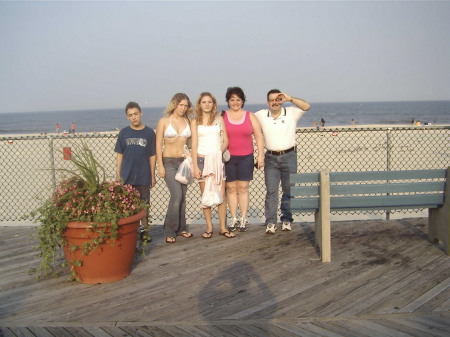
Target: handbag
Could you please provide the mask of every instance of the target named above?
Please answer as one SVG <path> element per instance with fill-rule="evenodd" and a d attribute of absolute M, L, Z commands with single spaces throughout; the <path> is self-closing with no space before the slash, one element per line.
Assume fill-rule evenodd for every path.
<path fill-rule="evenodd" d="M 226 150 L 222 153 L 222 161 L 225 163 L 229 161 L 230 159 L 230 153 L 228 149 Z"/>

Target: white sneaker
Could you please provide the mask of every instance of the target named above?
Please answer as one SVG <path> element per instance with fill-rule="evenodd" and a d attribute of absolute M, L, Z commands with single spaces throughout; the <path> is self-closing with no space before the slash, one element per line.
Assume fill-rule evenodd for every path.
<path fill-rule="evenodd" d="M 275 234 L 275 233 L 277 229 L 276 225 L 274 224 L 268 224 L 266 228 L 266 229 L 265 233 L 268 234 Z"/>
<path fill-rule="evenodd" d="M 228 226 L 228 230 L 229 232 L 236 231 L 236 230 L 239 226 L 240 223 L 238 219 L 236 218 L 231 218 L 230 222 Z"/>
<path fill-rule="evenodd" d="M 291 223 L 288 221 L 283 221 L 282 226 L 282 231 L 289 231 L 293 230 L 291 228 Z"/>
<path fill-rule="evenodd" d="M 240 224 L 238 230 L 241 232 L 246 232 L 248 229 L 247 225 L 248 223 L 247 219 L 241 217 L 239 222 Z"/>

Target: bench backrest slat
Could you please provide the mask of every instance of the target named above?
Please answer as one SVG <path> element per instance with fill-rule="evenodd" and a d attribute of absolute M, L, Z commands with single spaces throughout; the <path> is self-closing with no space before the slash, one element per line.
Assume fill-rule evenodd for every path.
<path fill-rule="evenodd" d="M 369 184 L 339 185 L 332 185 L 330 188 L 330 195 L 344 195 L 365 194 L 388 193 L 400 193 L 423 192 L 428 192 L 443 191 L 445 188 L 445 181 L 434 181 L 430 182 L 395 183 Z M 291 195 L 296 197 L 319 196 L 319 185 L 314 185 L 312 186 L 291 186 Z"/>
<path fill-rule="evenodd" d="M 308 198 L 304 199 L 300 198 L 295 198 L 291 199 L 291 208 L 293 209 L 306 211 L 307 210 L 318 210 L 319 208 L 319 199 L 318 197 L 316 198 Z"/>
<path fill-rule="evenodd" d="M 375 196 L 334 197 L 330 197 L 330 205 L 332 209 L 349 210 L 353 210 L 357 208 L 371 208 L 388 209 L 411 208 L 416 208 L 419 206 L 425 208 L 437 208 L 442 206 L 444 202 L 444 194 L 428 194 L 426 195 L 397 195 Z M 291 199 L 291 206 L 293 210 L 311 211 L 319 209 L 319 197 L 313 197 L 309 198 L 295 198 Z"/>
<path fill-rule="evenodd" d="M 319 181 L 319 173 L 303 173 L 299 174 L 290 174 L 290 182 L 291 184 L 300 183 L 318 183 Z"/>
<path fill-rule="evenodd" d="M 386 180 L 418 179 L 445 179 L 446 175 L 446 169 L 437 169 L 435 170 L 422 170 L 400 171 L 376 171 L 354 172 L 330 172 L 330 182 L 359 181 Z"/>
<path fill-rule="evenodd" d="M 317 185 L 313 186 L 292 186 L 291 189 L 291 195 L 294 196 L 300 196 L 304 197 L 309 196 L 318 196 L 319 194 L 319 186 Z"/>
<path fill-rule="evenodd" d="M 332 185 L 330 188 L 330 194 L 333 195 L 358 194 L 393 193 L 422 192 L 428 192 L 443 191 L 445 187 L 445 181 L 433 181 L 429 182 L 420 182 L 398 183 L 365 184 L 341 185 Z"/>
<path fill-rule="evenodd" d="M 389 206 L 394 207 L 399 206 L 408 206 L 428 204 L 438 205 L 438 207 L 442 206 L 444 202 L 444 193 L 439 193 L 437 194 L 404 195 L 369 196 L 341 197 L 332 197 L 330 201 L 331 208 L 335 209 L 338 208 L 354 208 L 377 207 Z"/>

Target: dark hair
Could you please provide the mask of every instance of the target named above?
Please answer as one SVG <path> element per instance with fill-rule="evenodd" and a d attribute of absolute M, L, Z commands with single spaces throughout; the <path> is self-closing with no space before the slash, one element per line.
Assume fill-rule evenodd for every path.
<path fill-rule="evenodd" d="M 125 112 L 126 114 L 129 109 L 137 108 L 141 113 L 141 109 L 138 103 L 134 102 L 130 102 L 126 105 L 125 110 Z"/>
<path fill-rule="evenodd" d="M 274 89 L 270 90 L 267 94 L 267 101 L 269 101 L 269 96 L 272 94 L 276 93 L 280 93 L 282 92 L 278 89 Z"/>
<path fill-rule="evenodd" d="M 240 87 L 229 87 L 227 90 L 226 94 L 226 98 L 227 104 L 231 97 L 233 95 L 237 95 L 243 102 L 242 107 L 244 106 L 246 99 L 246 97 L 243 91 Z"/>

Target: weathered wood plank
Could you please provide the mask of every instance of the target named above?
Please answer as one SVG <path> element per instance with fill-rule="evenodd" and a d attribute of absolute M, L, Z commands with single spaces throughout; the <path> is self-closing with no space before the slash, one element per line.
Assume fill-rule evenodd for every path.
<path fill-rule="evenodd" d="M 109 337 L 107 336 L 114 337 L 126 337 L 133 336 L 127 332 L 123 330 L 119 327 L 113 326 L 102 326 L 100 329 L 100 336 L 98 337 L 104 337 L 103 336 L 103 332 L 104 333 L 108 334 L 104 336 L 105 337 Z M 94 331 L 95 331 L 100 328 L 98 328 L 96 327 Z"/>
<path fill-rule="evenodd" d="M 315 333 L 310 331 L 303 328 L 304 327 L 310 324 L 311 323 L 303 322 L 299 323 L 295 323 L 277 322 L 279 323 L 275 323 L 277 327 L 289 332 L 295 336 L 311 337 L 315 337 L 319 336 Z"/>
<path fill-rule="evenodd" d="M 56 336 L 61 337 L 77 337 L 75 336 L 74 336 L 70 333 L 63 327 L 55 327 L 49 326 L 51 327 L 46 327 L 47 330 L 56 337 Z"/>
<path fill-rule="evenodd" d="M 51 334 L 45 327 L 37 326 L 32 326 L 28 328 L 35 336 L 44 337 L 55 337 L 55 335 Z"/>
<path fill-rule="evenodd" d="M 145 326 L 122 326 L 121 329 L 122 330 L 128 334 L 132 336 L 147 337 L 153 337 L 151 336 L 160 337 L 173 337 L 173 336 L 165 332 L 159 328 L 155 326 L 150 326 L 150 327 L 143 325 Z"/>
<path fill-rule="evenodd" d="M 371 320 L 367 319 L 351 319 L 347 320 L 339 320 L 339 324 L 346 326 L 351 326 L 354 331 L 357 332 L 363 329 L 366 335 L 372 336 L 371 330 L 373 332 L 373 336 L 385 336 L 406 337 L 410 337 L 410 335 L 401 332 L 382 325 L 376 323 Z"/>
<path fill-rule="evenodd" d="M 110 327 L 118 333 L 116 334 L 110 334 L 100 327 L 84 326 L 83 329 L 85 330 L 93 336 L 96 337 L 120 337 L 118 336 L 124 337 L 124 335 L 123 331 L 121 331 L 119 332 L 120 329 L 115 327 Z"/>
<path fill-rule="evenodd" d="M 423 323 L 416 320 L 416 317 L 408 317 L 398 319 L 394 316 L 388 320 L 394 322 L 395 322 L 400 324 L 407 328 L 411 333 L 414 332 L 418 335 L 426 337 L 427 336 L 437 336 L 448 337 L 448 331 L 443 332 L 442 330 L 437 329 L 432 326 Z"/>
<path fill-rule="evenodd" d="M 330 336 L 354 336 L 356 332 L 358 336 L 366 337 L 370 337 L 372 335 L 367 332 L 365 328 L 360 327 L 357 331 L 351 323 L 347 324 L 351 326 L 347 326 L 341 321 L 315 321 L 314 324 L 319 327 L 328 331 Z"/>
<path fill-rule="evenodd" d="M 441 292 L 450 288 L 450 277 L 448 277 L 437 285 L 433 287 L 429 290 L 418 297 L 417 297 L 407 305 L 401 308 L 398 312 L 410 312 L 415 310 L 426 303 L 437 295 L 441 293 Z M 446 271 L 449 272 L 448 270 L 444 270 L 438 276 L 443 276 Z M 423 278 L 419 281 L 422 285 L 421 289 L 424 290 L 423 283 L 420 282 L 421 280 L 423 282 Z M 431 281 L 435 283 L 435 280 Z M 420 294 L 419 292 L 416 296 Z"/>
<path fill-rule="evenodd" d="M 433 337 L 433 334 L 424 332 L 413 328 L 404 322 L 401 318 L 397 319 L 391 318 L 393 319 L 375 320 L 374 321 L 374 322 L 389 329 L 400 336 L 414 336 L 429 337 Z"/>

